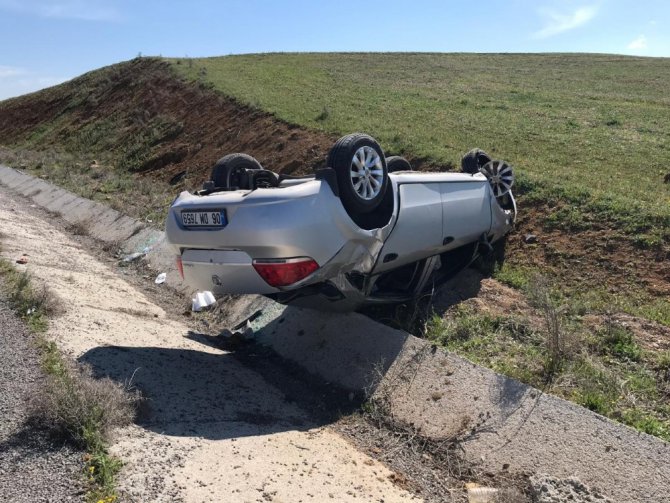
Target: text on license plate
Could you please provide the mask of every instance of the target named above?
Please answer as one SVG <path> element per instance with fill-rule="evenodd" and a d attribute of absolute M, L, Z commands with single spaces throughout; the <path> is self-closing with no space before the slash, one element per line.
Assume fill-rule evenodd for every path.
<path fill-rule="evenodd" d="M 207 226 L 222 227 L 228 224 L 227 222 L 225 210 L 214 210 L 210 211 L 181 211 L 182 224 L 185 226 Z"/>

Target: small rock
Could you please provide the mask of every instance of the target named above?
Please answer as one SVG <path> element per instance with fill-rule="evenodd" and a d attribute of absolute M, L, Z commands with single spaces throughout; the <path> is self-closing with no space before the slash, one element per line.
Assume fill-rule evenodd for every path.
<path fill-rule="evenodd" d="M 528 244 L 537 243 L 538 239 L 538 237 L 534 234 L 529 234 L 526 234 L 524 238 L 524 242 Z"/>

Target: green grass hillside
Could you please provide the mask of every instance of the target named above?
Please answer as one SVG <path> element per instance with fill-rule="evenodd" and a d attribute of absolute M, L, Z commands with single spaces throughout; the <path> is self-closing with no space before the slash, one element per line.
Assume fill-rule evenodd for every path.
<path fill-rule="evenodd" d="M 593 55 L 365 54 L 270 54 L 170 60 L 179 73 L 299 125 L 339 133 L 363 130 L 375 136 L 391 153 L 407 153 L 440 164 L 455 164 L 465 151 L 477 145 L 514 163 L 524 176 L 524 184 L 538 198 L 574 203 L 580 209 L 558 213 L 556 223 L 567 228 L 583 228 L 604 218 L 631 234 L 641 234 L 643 242 L 654 244 L 667 239 L 670 225 L 670 185 L 662 182 L 670 168 L 670 59 Z"/>

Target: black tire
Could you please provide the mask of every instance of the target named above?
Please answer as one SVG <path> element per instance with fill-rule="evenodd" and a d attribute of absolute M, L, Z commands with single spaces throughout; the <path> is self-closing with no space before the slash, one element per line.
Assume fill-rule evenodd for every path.
<path fill-rule="evenodd" d="M 461 168 L 464 173 L 477 174 L 484 165 L 491 161 L 491 158 L 482 149 L 475 148 L 466 153 L 461 160 Z"/>
<path fill-rule="evenodd" d="M 255 170 L 249 173 L 251 189 L 264 188 L 277 187 L 279 184 L 279 176 L 273 172 L 264 169 L 262 170 Z"/>
<path fill-rule="evenodd" d="M 413 171 L 411 165 L 408 160 L 403 157 L 399 156 L 391 156 L 386 158 L 387 168 L 388 172 L 390 173 L 402 171 Z"/>
<path fill-rule="evenodd" d="M 212 169 L 211 178 L 216 188 L 231 188 L 236 187 L 242 189 L 251 189 L 250 179 L 245 170 L 259 170 L 263 169 L 260 163 L 254 157 L 241 153 L 234 153 L 225 156 L 217 161 Z"/>
<path fill-rule="evenodd" d="M 386 161 L 382 149 L 374 139 L 366 134 L 354 133 L 340 138 L 330 150 L 327 159 L 327 166 L 333 168 L 336 174 L 340 196 L 345 209 L 352 214 L 362 214 L 369 213 L 376 209 L 384 198 L 388 183 L 388 173 Z M 360 155 L 372 154 L 370 148 L 374 151 L 378 159 L 377 170 L 381 165 L 381 174 L 375 174 L 366 166 L 365 182 L 356 189 L 351 169 L 355 166 L 354 156 Z M 367 195 L 367 189 L 373 190 L 372 194 Z M 362 195 L 359 190 L 366 193 Z"/>

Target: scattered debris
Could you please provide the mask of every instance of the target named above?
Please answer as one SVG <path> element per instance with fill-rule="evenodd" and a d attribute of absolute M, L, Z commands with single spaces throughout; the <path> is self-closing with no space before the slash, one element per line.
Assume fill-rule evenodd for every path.
<path fill-rule="evenodd" d="M 150 246 L 146 246 L 142 251 L 133 253 L 128 255 L 124 256 L 122 260 L 124 262 L 131 262 L 136 260 L 144 256 L 150 252 L 152 248 Z"/>
<path fill-rule="evenodd" d="M 497 501 L 498 489 L 489 487 L 481 486 L 475 483 L 465 483 L 469 503 L 494 503 Z"/>
<path fill-rule="evenodd" d="M 252 322 L 262 315 L 263 311 L 261 310 L 256 310 L 252 315 L 233 326 L 233 330 L 239 330 L 244 327 L 250 327 L 250 323 Z"/>
<path fill-rule="evenodd" d="M 216 300 L 211 291 L 205 291 L 203 292 L 197 292 L 192 299 L 192 311 L 197 312 L 201 311 L 202 309 L 210 306 L 216 302 Z"/>
<path fill-rule="evenodd" d="M 166 280 L 166 273 L 160 273 L 156 278 L 154 282 L 156 283 L 154 284 L 163 284 Z"/>
<path fill-rule="evenodd" d="M 125 262 L 131 262 L 136 260 L 144 256 L 145 254 L 141 252 L 137 252 L 130 254 L 123 257 L 122 261 Z"/>

